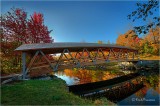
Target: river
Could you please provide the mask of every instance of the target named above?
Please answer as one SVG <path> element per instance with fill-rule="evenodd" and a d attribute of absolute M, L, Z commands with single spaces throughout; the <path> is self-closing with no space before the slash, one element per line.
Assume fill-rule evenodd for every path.
<path fill-rule="evenodd" d="M 106 80 L 112 79 L 116 77 L 122 76 L 131 73 L 135 72 L 134 71 L 120 70 L 114 70 L 96 69 L 79 69 L 73 68 L 75 69 L 64 69 L 66 70 L 56 72 L 55 75 L 60 78 L 64 80 L 68 86 L 73 85 L 83 84 L 92 82 L 96 82 Z M 159 72 L 155 72 L 151 71 L 149 72 L 141 71 L 142 76 L 143 80 L 144 87 L 132 94 L 127 96 L 127 97 L 121 100 L 116 102 L 117 105 L 158 105 L 159 103 L 160 89 L 159 87 L 160 83 L 159 81 L 160 77 L 158 73 Z"/>

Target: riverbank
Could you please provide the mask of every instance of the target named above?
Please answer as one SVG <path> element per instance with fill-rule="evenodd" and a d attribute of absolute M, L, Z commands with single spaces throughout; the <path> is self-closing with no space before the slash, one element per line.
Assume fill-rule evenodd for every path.
<path fill-rule="evenodd" d="M 58 78 L 56 78 L 52 80 L 29 80 L 25 81 L 15 82 L 11 84 L 3 85 L 1 87 L 1 104 L 4 105 L 114 105 L 114 103 L 110 102 L 106 99 L 104 99 L 104 98 L 93 101 L 91 100 L 83 99 L 67 91 L 67 89 L 66 85 L 64 81 Z"/>
<path fill-rule="evenodd" d="M 149 54 L 144 54 L 146 55 L 140 55 L 140 60 L 160 60 L 160 56 L 153 55 Z"/>

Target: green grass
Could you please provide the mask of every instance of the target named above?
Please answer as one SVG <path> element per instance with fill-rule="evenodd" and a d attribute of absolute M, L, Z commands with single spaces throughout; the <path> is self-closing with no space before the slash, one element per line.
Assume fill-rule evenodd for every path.
<path fill-rule="evenodd" d="M 24 81 L 12 84 L 4 85 L 1 86 L 1 104 L 4 105 L 95 105 L 93 104 L 97 105 L 98 104 L 94 102 L 96 101 L 86 100 L 88 99 L 83 99 L 73 94 L 68 92 L 66 87 L 65 82 L 59 79 L 56 79 L 52 80 L 32 80 Z M 99 102 L 102 103 L 106 104 L 106 102 L 104 101 Z"/>

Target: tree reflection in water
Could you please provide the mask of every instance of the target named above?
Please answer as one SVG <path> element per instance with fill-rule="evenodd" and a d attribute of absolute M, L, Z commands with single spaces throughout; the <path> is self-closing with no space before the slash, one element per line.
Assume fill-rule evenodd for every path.
<path fill-rule="evenodd" d="M 78 84 L 82 84 L 87 83 L 100 81 L 105 80 L 111 79 L 116 77 L 124 75 L 124 73 L 122 72 L 116 72 L 116 70 L 104 71 L 100 70 L 96 70 L 80 69 L 75 68 L 73 69 L 64 69 L 64 71 L 59 71 L 56 73 L 58 76 L 65 75 L 71 77 L 73 77 L 79 79 L 79 82 L 75 83 Z"/>
<path fill-rule="evenodd" d="M 66 70 L 56 72 L 56 75 L 59 76 L 68 76 L 70 80 L 74 78 L 79 80 L 77 82 L 77 80 L 71 84 L 70 82 L 70 85 L 81 84 L 87 83 L 100 81 L 105 80 L 107 80 L 124 75 L 126 75 L 126 70 L 123 72 L 119 71 L 121 70 L 112 69 L 114 70 L 102 69 L 79 69 L 75 68 L 73 69 L 64 69 Z M 144 98 L 149 99 L 153 99 L 156 101 L 152 104 L 157 104 L 159 99 L 160 90 L 159 87 L 160 83 L 159 81 L 160 79 L 159 74 L 155 73 L 154 74 L 149 72 L 145 73 L 147 74 L 142 74 L 143 76 L 143 84 L 146 86 L 144 87 L 133 94 L 122 100 L 116 103 L 119 104 L 123 104 L 121 105 L 128 104 L 136 104 L 136 106 L 139 102 L 132 101 L 133 98 L 140 98 L 140 100 Z M 133 83 L 136 84 L 137 84 L 135 79 L 134 81 L 133 79 Z M 145 104 L 146 102 L 147 101 L 142 101 L 142 104 Z M 128 102 L 129 100 L 130 102 L 130 103 Z M 130 89 L 132 89 L 131 87 Z M 122 95 L 124 95 L 123 93 Z M 131 72 L 132 74 L 132 71 Z M 126 92 L 126 89 L 125 90 Z"/>
<path fill-rule="evenodd" d="M 159 80 L 160 78 L 158 74 L 153 74 L 153 76 L 150 72 L 150 75 L 146 76 L 143 76 L 143 84 L 146 86 L 139 91 L 135 93 L 136 96 L 140 98 L 144 98 L 146 95 L 149 89 L 150 90 L 154 90 L 157 92 L 153 92 L 151 93 L 153 96 L 157 94 L 157 93 L 160 94 L 160 90 L 159 86 L 160 84 Z"/>

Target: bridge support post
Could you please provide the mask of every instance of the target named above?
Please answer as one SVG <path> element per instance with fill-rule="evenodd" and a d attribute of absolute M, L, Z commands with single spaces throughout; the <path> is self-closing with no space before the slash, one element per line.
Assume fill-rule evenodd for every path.
<path fill-rule="evenodd" d="M 105 61 L 108 62 L 110 62 L 109 57 L 110 59 L 111 50 L 110 48 L 109 53 L 107 56 Z"/>
<path fill-rule="evenodd" d="M 132 60 L 134 61 L 135 52 L 133 52 Z"/>
<path fill-rule="evenodd" d="M 24 80 L 26 77 L 26 52 L 22 52 L 22 79 Z"/>

